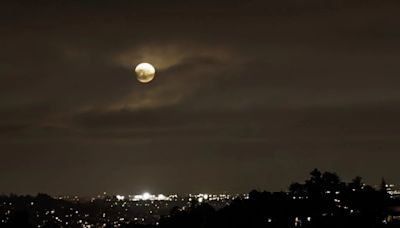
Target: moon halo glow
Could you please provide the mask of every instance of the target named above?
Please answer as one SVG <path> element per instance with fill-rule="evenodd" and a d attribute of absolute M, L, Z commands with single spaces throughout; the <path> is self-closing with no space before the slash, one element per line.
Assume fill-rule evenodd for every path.
<path fill-rule="evenodd" d="M 147 63 L 141 63 L 136 66 L 135 71 L 137 78 L 138 81 L 142 83 L 148 83 L 154 79 L 155 75 L 155 69 L 151 64 Z"/>

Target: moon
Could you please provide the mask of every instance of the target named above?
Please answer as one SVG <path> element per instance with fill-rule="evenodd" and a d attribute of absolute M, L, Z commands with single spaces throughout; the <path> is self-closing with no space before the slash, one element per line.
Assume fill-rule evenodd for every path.
<path fill-rule="evenodd" d="M 148 83 L 154 79 L 155 75 L 155 68 L 149 63 L 141 63 L 136 66 L 135 71 L 137 76 L 137 80 L 142 83 Z"/>

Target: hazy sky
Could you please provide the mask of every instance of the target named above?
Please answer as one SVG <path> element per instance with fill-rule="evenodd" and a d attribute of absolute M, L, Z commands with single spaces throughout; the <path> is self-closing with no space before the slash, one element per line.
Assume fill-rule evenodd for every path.
<path fill-rule="evenodd" d="M 283 190 L 292 182 L 304 180 L 313 168 L 337 172 L 346 181 L 359 174 L 372 184 L 378 183 L 383 175 L 390 182 L 400 184 L 399 160 L 400 150 L 400 2 L 396 0 L 218 0 L 182 0 L 110 1 L 96 0 L 84 1 L 20 1 L 0 1 L 0 193 L 37 193 L 90 195 L 105 191 L 115 193 L 170 192 L 247 192 L 252 189 Z M 138 84 L 133 69 L 139 62 L 150 62 L 157 68 L 156 79 L 149 84 Z"/>

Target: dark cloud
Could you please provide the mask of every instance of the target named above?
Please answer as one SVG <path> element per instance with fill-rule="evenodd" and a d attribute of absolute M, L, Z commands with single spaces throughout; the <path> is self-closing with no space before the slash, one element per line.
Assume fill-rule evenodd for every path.
<path fill-rule="evenodd" d="M 0 187 L 6 192 L 33 193 L 37 192 L 90 194 L 105 191 L 130 193 L 145 190 L 162 192 L 215 191 L 247 191 L 253 188 L 282 189 L 292 181 L 301 180 L 314 166 L 337 171 L 347 179 L 359 174 L 376 183 L 384 175 L 391 181 L 399 178 L 395 171 L 400 133 L 398 123 L 400 95 L 399 60 L 400 53 L 398 25 L 400 4 L 395 0 L 263 1 L 167 1 L 37 1 L 29 3 L 20 1 L 2 1 L 0 8 L 0 129 L 1 158 L 0 163 Z M 133 66 L 140 61 L 152 62 L 157 68 L 157 78 L 149 85 L 138 84 L 133 74 Z"/>

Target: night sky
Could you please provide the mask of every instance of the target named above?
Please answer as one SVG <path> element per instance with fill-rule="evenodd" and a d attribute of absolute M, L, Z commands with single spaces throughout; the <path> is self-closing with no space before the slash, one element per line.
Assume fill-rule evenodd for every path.
<path fill-rule="evenodd" d="M 0 1 L 0 193 L 34 194 L 39 193 L 93 195 L 103 192 L 133 194 L 149 191 L 154 193 L 223 192 L 247 192 L 254 188 L 261 190 L 285 190 L 291 182 L 304 180 L 313 168 L 337 172 L 346 182 L 358 174 L 371 184 L 378 184 L 383 176 L 388 182 L 400 184 L 400 5 L 399 0 L 207 0 L 63 1 Z M 137 81 L 134 69 L 139 62 L 151 62 L 156 68 L 156 77 L 151 83 L 143 84 Z"/>

